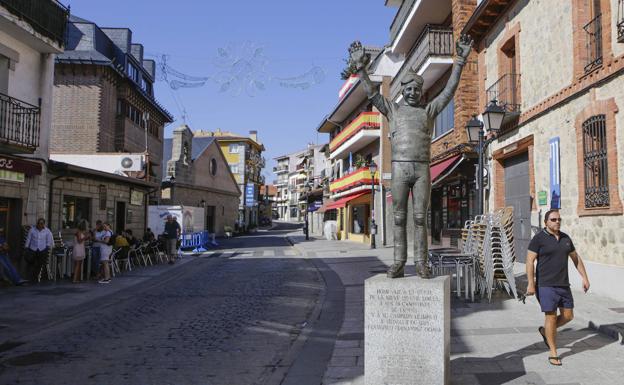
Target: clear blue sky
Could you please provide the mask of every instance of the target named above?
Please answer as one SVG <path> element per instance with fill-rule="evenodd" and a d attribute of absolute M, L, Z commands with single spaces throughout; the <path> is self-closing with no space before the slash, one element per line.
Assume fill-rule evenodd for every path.
<path fill-rule="evenodd" d="M 202 87 L 171 90 L 167 83 L 160 81 L 155 84 L 155 97 L 175 116 L 175 121 L 166 127 L 165 137 L 170 137 L 173 129 L 182 124 L 181 107 L 187 111 L 187 123 L 193 130 L 213 130 L 217 128 L 243 134 L 255 129 L 266 148 L 267 167 L 265 173 L 269 182 L 272 178 L 273 157 L 303 148 L 308 142 L 321 143 L 328 141 L 327 134 L 316 134 L 316 127 L 338 101 L 337 93 L 343 82 L 340 77 L 349 44 L 354 40 L 361 40 L 364 44 L 381 46 L 388 43 L 390 24 L 396 12 L 395 8 L 384 7 L 384 0 L 321 0 L 317 1 L 275 0 L 206 1 L 194 0 L 132 0 L 61 0 L 65 5 L 70 4 L 72 14 L 92 21 L 102 27 L 128 27 L 133 31 L 133 42 L 143 44 L 146 54 L 168 55 L 167 63 L 177 70 L 188 75 L 223 79 L 233 73 L 251 74 L 255 78 L 266 79 L 299 77 L 317 66 L 324 72 L 324 80 L 305 89 L 280 86 L 276 80 L 265 81 L 264 91 L 256 90 L 251 97 L 244 91 L 238 94 L 238 84 L 234 84 L 224 93 L 217 82 L 209 81 Z M 224 66 L 218 61 L 220 49 L 235 53 L 246 44 L 261 49 L 265 65 L 256 63 L 251 67 Z M 265 73 L 257 75 L 263 67 Z"/>

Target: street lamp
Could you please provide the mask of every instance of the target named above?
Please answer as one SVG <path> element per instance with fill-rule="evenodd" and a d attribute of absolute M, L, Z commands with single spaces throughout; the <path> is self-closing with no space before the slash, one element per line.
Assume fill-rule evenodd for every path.
<path fill-rule="evenodd" d="M 369 169 L 371 177 L 371 190 L 372 198 L 371 196 L 372 201 L 371 206 L 371 224 L 370 228 L 371 244 L 371 249 L 376 249 L 376 240 L 377 226 L 375 222 L 375 209 L 374 211 L 375 203 L 375 175 L 377 171 L 377 165 L 373 160 L 369 165 Z"/>
<path fill-rule="evenodd" d="M 305 184 L 305 191 L 306 195 L 305 200 L 305 214 L 304 225 L 305 239 L 309 241 L 309 229 L 308 220 L 309 202 L 309 198 L 311 190 L 311 185 L 309 181 Z"/>
<path fill-rule="evenodd" d="M 504 108 L 498 105 L 496 100 L 492 100 L 482 115 L 485 122 L 481 122 L 475 115 L 467 122 L 466 129 L 468 134 L 469 142 L 477 146 L 478 162 L 477 175 L 475 179 L 478 188 L 477 215 L 482 215 L 484 212 L 484 189 L 483 182 L 485 165 L 484 164 L 484 154 L 489 144 L 496 139 L 502 123 L 505 113 Z M 484 125 L 486 132 L 492 136 L 484 141 Z"/>

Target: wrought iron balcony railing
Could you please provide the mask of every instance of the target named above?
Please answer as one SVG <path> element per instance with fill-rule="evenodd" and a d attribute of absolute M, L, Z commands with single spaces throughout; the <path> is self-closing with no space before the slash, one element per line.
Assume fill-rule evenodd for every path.
<path fill-rule="evenodd" d="M 587 49 L 587 53 L 586 64 L 584 68 L 585 72 L 587 73 L 602 65 L 603 60 L 602 43 L 602 32 L 601 19 L 602 15 L 598 15 L 583 27 L 583 28 L 587 34 L 587 39 L 586 43 Z"/>
<path fill-rule="evenodd" d="M 519 93 L 520 87 L 520 74 L 509 73 L 504 75 L 500 78 L 490 87 L 486 91 L 488 103 L 493 100 L 497 100 L 499 104 L 505 108 L 506 112 L 513 113 L 520 113 L 520 97 Z"/>
<path fill-rule="evenodd" d="M 4 94 L 0 93 L 0 141 L 9 145 L 22 148 L 26 151 L 33 152 L 39 146 L 40 130 L 40 108 Z"/>
<path fill-rule="evenodd" d="M 12 13 L 32 25 L 33 29 L 39 33 L 57 42 L 60 46 L 64 46 L 68 19 L 69 17 L 69 10 L 59 2 L 54 0 L 0 0 L 0 4 Z"/>

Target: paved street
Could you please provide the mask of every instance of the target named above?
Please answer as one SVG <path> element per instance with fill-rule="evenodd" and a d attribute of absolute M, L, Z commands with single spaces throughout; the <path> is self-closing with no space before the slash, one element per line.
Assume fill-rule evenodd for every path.
<path fill-rule="evenodd" d="M 199 256 L 186 256 L 174 266 L 162 265 L 125 272 L 109 285 L 60 283 L 6 289 L 0 300 L 0 384 L 200 384 L 343 385 L 364 383 L 364 322 L 363 283 L 366 278 L 384 272 L 391 259 L 391 248 L 369 249 L 363 244 L 315 239 L 307 242 L 295 225 L 280 224 L 271 230 L 223 241 L 219 250 Z M 587 326 L 617 327 L 624 305 L 591 294 L 576 293 L 577 318 L 559 334 L 564 367 L 548 366 L 546 349 L 536 331 L 543 318 L 532 298 L 525 305 L 505 295 L 496 295 L 491 302 L 452 300 L 451 371 L 453 384 L 613 384 L 624 375 L 624 351 L 621 342 Z"/>
<path fill-rule="evenodd" d="M 319 275 L 309 262 L 297 256 L 278 230 L 270 234 L 237 238 L 226 244 L 228 248 L 206 257 L 185 257 L 178 265 L 141 268 L 114 279 L 110 285 L 60 283 L 7 290 L 0 301 L 0 384 L 265 384 L 289 353 L 315 307 L 322 290 Z M 46 305 L 63 297 L 73 297 L 58 302 L 57 308 Z M 41 311 L 30 308 L 41 305 Z"/>

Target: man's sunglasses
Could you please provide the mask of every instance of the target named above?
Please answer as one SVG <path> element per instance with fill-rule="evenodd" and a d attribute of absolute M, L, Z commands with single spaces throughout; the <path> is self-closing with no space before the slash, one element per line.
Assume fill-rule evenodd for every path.
<path fill-rule="evenodd" d="M 550 218 L 549 220 L 552 222 L 560 222 L 563 220 L 560 218 Z"/>

